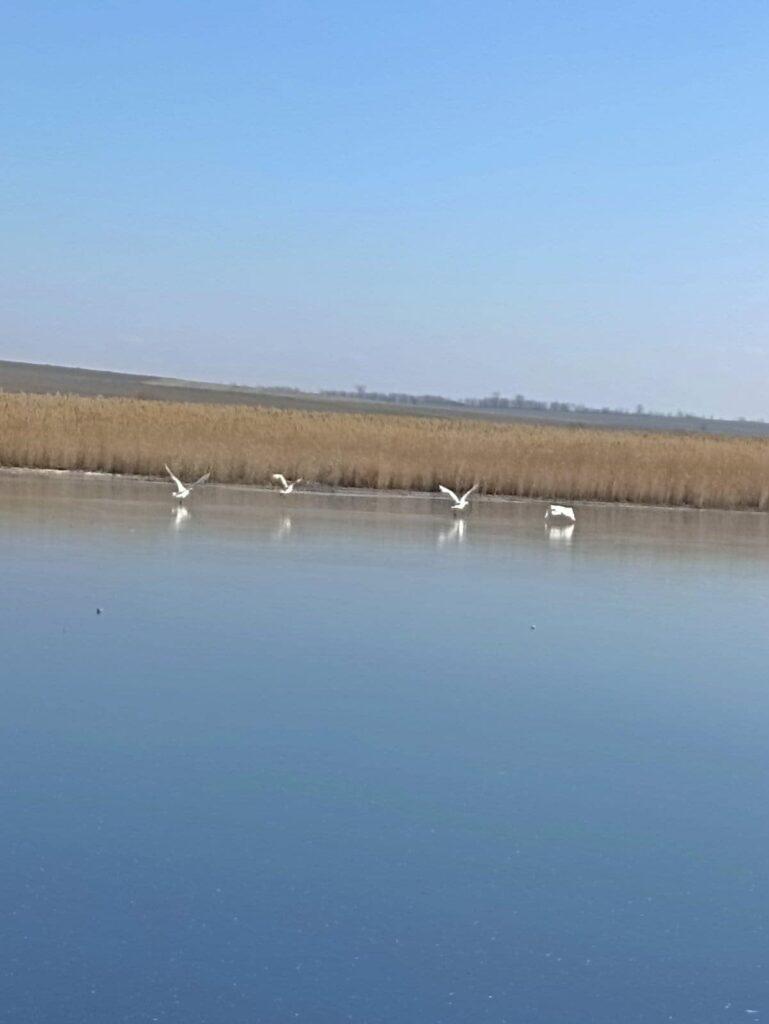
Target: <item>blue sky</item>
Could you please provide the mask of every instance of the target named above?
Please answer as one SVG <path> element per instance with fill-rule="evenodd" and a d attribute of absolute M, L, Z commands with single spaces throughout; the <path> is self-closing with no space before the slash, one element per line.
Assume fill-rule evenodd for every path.
<path fill-rule="evenodd" d="M 756 2 L 413 2 L 169 2 L 31 3 L 6 9 L 0 59 L 3 94 L 4 205 L 0 318 L 4 357 L 249 383 L 440 392 L 460 396 L 500 391 L 544 398 L 769 417 L 769 61 L 769 5 Z"/>

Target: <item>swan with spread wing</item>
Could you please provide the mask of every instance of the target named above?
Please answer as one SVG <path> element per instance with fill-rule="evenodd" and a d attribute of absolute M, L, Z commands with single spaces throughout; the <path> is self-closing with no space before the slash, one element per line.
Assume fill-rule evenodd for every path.
<path fill-rule="evenodd" d="M 193 483 L 187 486 L 175 475 L 167 465 L 164 467 L 177 488 L 173 495 L 181 504 L 191 493 L 194 488 L 201 484 L 205 483 L 210 477 L 210 472 L 206 473 Z"/>
<path fill-rule="evenodd" d="M 469 507 L 469 498 L 478 488 L 480 484 L 476 483 L 460 497 L 452 490 L 440 483 L 439 490 L 453 500 L 454 504 L 450 507 L 455 511 L 462 511 Z"/>

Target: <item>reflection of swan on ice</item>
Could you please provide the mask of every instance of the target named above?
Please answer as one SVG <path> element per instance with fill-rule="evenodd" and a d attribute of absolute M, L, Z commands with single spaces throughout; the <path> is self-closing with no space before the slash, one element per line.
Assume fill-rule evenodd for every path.
<path fill-rule="evenodd" d="M 571 543 L 575 529 L 575 524 L 573 523 L 563 526 L 546 526 L 546 534 L 550 543 L 560 543 L 567 544 Z"/>
<path fill-rule="evenodd" d="M 458 517 L 450 527 L 441 531 L 438 537 L 438 546 L 441 547 L 447 543 L 454 542 L 458 544 L 464 543 L 467 524 L 465 520 Z"/>
<path fill-rule="evenodd" d="M 555 504 L 551 504 L 545 514 L 545 522 L 551 525 L 563 525 L 574 524 L 576 520 L 575 514 L 573 508 L 566 506 Z"/>
<path fill-rule="evenodd" d="M 177 508 L 173 510 L 172 528 L 178 530 L 182 528 L 190 516 L 190 511 L 181 504 L 179 504 Z"/>
<path fill-rule="evenodd" d="M 286 538 L 290 534 L 292 527 L 292 521 L 290 515 L 284 515 L 273 533 L 273 539 L 276 541 L 280 541 Z"/>

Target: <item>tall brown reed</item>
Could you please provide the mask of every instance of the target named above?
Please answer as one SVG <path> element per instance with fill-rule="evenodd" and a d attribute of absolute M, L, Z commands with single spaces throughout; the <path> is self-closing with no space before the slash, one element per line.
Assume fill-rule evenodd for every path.
<path fill-rule="evenodd" d="M 322 484 L 431 491 L 441 482 L 462 488 L 478 480 L 485 493 L 568 500 L 597 500 L 705 507 L 766 509 L 769 505 L 769 441 L 763 440 L 481 422 L 472 420 L 286 411 L 261 408 L 78 397 L 0 394 L 0 464 L 5 466 L 87 470 L 160 476 L 167 461 L 181 477 L 194 477 L 209 469 L 216 481 L 263 484 L 275 470 Z"/>

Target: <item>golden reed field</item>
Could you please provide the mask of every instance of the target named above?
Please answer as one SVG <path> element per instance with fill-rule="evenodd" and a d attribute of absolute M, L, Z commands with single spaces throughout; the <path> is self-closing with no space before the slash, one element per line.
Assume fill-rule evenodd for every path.
<path fill-rule="evenodd" d="M 292 411 L 248 407 L 51 395 L 0 394 L 0 466 L 67 469 L 161 476 L 165 461 L 184 479 L 193 479 L 210 469 L 214 481 L 266 485 L 275 470 L 324 485 L 433 491 L 439 482 L 464 489 L 477 480 L 486 494 L 565 500 L 593 500 L 720 508 L 769 509 L 769 440 L 484 422 L 473 420 Z"/>

